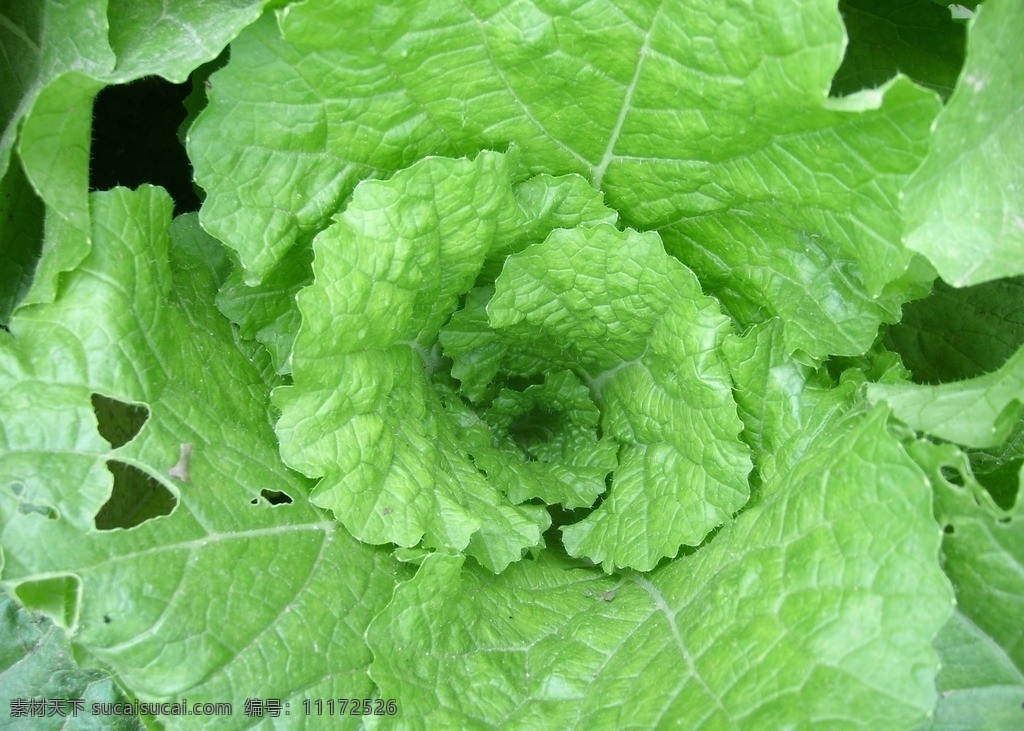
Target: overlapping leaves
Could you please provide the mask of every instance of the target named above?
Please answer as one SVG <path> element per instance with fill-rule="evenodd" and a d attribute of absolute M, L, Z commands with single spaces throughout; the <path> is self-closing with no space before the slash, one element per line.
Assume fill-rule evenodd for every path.
<path fill-rule="evenodd" d="M 896 194 L 923 155 L 938 99 L 902 79 L 854 97 L 829 101 L 826 90 L 842 55 L 843 33 L 833 2 L 724 2 L 708 8 L 601 1 L 570 9 L 539 3 L 437 4 L 322 2 L 291 5 L 275 25 L 269 18 L 251 28 L 234 44 L 232 63 L 212 78 L 211 104 L 189 134 L 197 179 L 209 194 L 202 216 L 205 227 L 238 252 L 249 285 L 267 281 L 268 294 L 294 293 L 304 277 L 275 271 L 321 230 L 361 178 L 389 174 L 429 154 L 460 155 L 517 144 L 531 173 L 580 173 L 600 189 L 628 226 L 660 230 L 670 251 L 681 256 L 736 317 L 747 323 L 781 316 L 789 345 L 815 355 L 860 353 L 869 345 L 880 322 L 897 320 L 899 304 L 924 292 L 914 284 L 923 276 L 901 246 Z M 251 327 L 269 342 L 296 323 L 276 316 Z"/>
<path fill-rule="evenodd" d="M 703 295 L 693 274 L 665 253 L 657 236 L 623 232 L 606 223 L 550 231 L 537 222 L 536 185 L 550 186 L 550 199 L 578 178 L 532 180 L 524 187 L 512 185 L 510 157 L 483 152 L 473 160 L 428 159 L 386 181 L 360 184 L 345 212 L 315 242 L 315 282 L 298 297 L 303 320 L 291 359 L 295 384 L 276 392 L 282 415 L 277 427 L 286 461 L 310 476 L 323 477 L 312 496 L 363 541 L 466 551 L 497 572 L 540 542 L 550 519 L 542 507 L 508 499 L 557 495 L 543 485 L 588 480 L 563 502 L 568 507 L 588 507 L 610 479 L 609 495 L 597 512 L 565 533 L 570 552 L 613 567 L 650 568 L 684 544 L 695 545 L 746 503 L 749 463 L 727 371 L 717 349 L 729 326 L 713 300 Z M 451 317 L 495 256 L 506 259 L 483 318 Z M 468 400 L 484 400 L 477 411 L 463 402 L 440 357 L 452 357 L 451 373 L 470 384 Z M 500 384 L 538 377 L 547 379 L 521 390 Z M 585 217 L 562 214 L 561 223 L 588 223 Z M 449 318 L 456 323 L 442 342 L 438 335 Z M 496 393 L 484 398 L 490 380 Z"/>
<path fill-rule="evenodd" d="M 201 221 L 238 256 L 235 272 L 191 217 L 167 227 L 169 200 L 152 189 L 87 196 L 88 102 L 100 85 L 152 72 L 180 79 L 254 18 L 262 3 L 2 3 L 0 85 L 3 253 L 0 310 L 13 334 L 0 331 L 0 498 L 4 589 L 69 629 L 79 657 L 107 667 L 135 698 L 236 701 L 235 726 L 245 695 L 289 700 L 294 724 L 303 699 L 378 694 L 398 698 L 401 725 L 610 727 L 844 725 L 868 728 L 1020 723 L 1020 440 L 1021 366 L 1014 334 L 1013 285 L 975 313 L 1001 341 L 985 355 L 949 340 L 975 381 L 914 386 L 874 337 L 933 276 L 918 250 L 954 285 L 1017 273 L 1018 230 L 1019 10 L 1008 0 L 987 0 L 972 25 L 968 67 L 931 135 L 938 98 L 900 77 L 839 100 L 825 96 L 844 49 L 840 17 L 832 0 L 722 0 L 707 5 L 299 1 L 255 23 L 239 37 L 188 140 L 198 180 L 208 193 Z M 864 414 L 862 381 L 884 380 L 867 391 L 917 430 L 989 451 L 899 443 L 885 431 L 886 407 Z M 105 421 L 112 406 L 146 414 L 141 431 L 116 440 Z M 912 76 L 946 91 L 956 57 L 937 68 L 915 51 Z M 170 512 L 118 491 L 124 473 L 171 498 Z M 416 575 L 371 542 L 424 547 L 395 554 L 422 561 Z M 926 333 L 942 320 L 940 296 L 919 306 Z M 267 392 L 292 370 L 295 384 L 279 391 L 273 410 Z M 544 503 L 566 528 L 564 556 Z M 279 456 L 320 481 L 313 490 Z M 950 621 L 950 578 L 960 604 Z M 886 7 L 899 36 L 909 27 Z M 171 728 L 203 722 L 162 717 Z"/>
<path fill-rule="evenodd" d="M 146 188 L 133 192 L 121 189 L 92 196 L 93 246 L 90 255 L 68 279 L 56 303 L 20 310 L 0 348 L 0 518 L 5 588 L 29 606 L 46 612 L 69 631 L 89 662 L 112 669 L 120 682 L 139 700 L 236 701 L 232 717 L 189 718 L 192 729 L 204 722 L 221 729 L 246 724 L 236 690 L 299 704 L 303 697 L 373 692 L 364 672 L 370 657 L 360 637 L 369 619 L 385 605 L 397 576 L 394 562 L 383 553 L 360 544 L 307 502 L 307 483 L 281 463 L 268 415 L 269 389 L 235 341 L 229 323 L 214 309 L 213 296 L 227 264 L 218 245 L 197 228 L 194 216 L 177 220 L 168 235 L 171 201 L 160 189 Z M 174 511 L 133 526 L 100 526 L 98 515 L 116 488 L 112 465 L 125 463 L 174 494 Z M 98 430 L 93 394 L 124 404 L 141 405 L 149 415 L 138 434 L 116 449 Z M 267 495 L 288 495 L 288 504 L 268 503 Z M 191 458 L 182 463 L 182 445 L 189 445 Z"/>

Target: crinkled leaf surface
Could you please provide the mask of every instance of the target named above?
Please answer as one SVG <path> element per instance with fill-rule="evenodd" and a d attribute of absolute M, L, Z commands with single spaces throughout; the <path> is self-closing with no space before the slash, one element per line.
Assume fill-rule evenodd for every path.
<path fill-rule="evenodd" d="M 483 152 L 474 160 L 428 159 L 386 181 L 363 183 L 339 221 L 315 240 L 315 283 L 299 295 L 303 319 L 293 355 L 294 387 L 279 389 L 281 453 L 308 476 L 324 477 L 313 496 L 363 541 L 467 550 L 496 571 L 538 542 L 548 516 L 536 507 L 513 504 L 530 496 L 573 507 L 592 503 L 613 468 L 612 488 L 601 507 L 563 533 L 569 553 L 604 564 L 648 570 L 683 544 L 695 545 L 746 503 L 749 461 L 725 363 L 717 350 L 729 326 L 715 300 L 703 294 L 693 273 L 665 253 L 657 235 L 618 230 L 607 222 L 551 231 L 540 244 L 521 246 L 556 221 L 532 203 L 534 186 L 511 186 L 508 156 Z M 490 254 L 510 252 L 485 310 L 499 351 L 481 364 L 478 338 L 488 335 L 478 314 L 475 327 L 462 317 L 445 342 L 437 338 L 465 293 L 472 312 L 490 289 L 471 289 Z M 470 400 L 481 396 L 478 370 L 497 380 L 547 376 L 524 389 L 502 388 L 480 416 L 437 378 L 440 344 L 454 361 L 452 374 L 471 383 Z M 575 478 L 592 486 L 566 494 L 551 489 Z M 562 185 L 556 178 L 543 177 L 541 186 Z M 470 544 L 478 530 L 483 547 Z"/>
<path fill-rule="evenodd" d="M 304 246 L 338 209 L 359 179 L 400 169 L 426 154 L 460 154 L 517 144 L 530 172 L 578 173 L 587 177 L 630 226 L 660 229 L 669 251 L 681 255 L 738 318 L 751 323 L 778 314 L 786 323 L 789 346 L 814 354 L 863 352 L 881 322 L 898 319 L 898 305 L 913 295 L 908 254 L 900 245 L 901 226 L 894 196 L 920 161 L 939 100 L 904 79 L 848 99 L 828 100 L 827 89 L 844 50 L 843 29 L 833 0 L 726 2 L 698 7 L 599 1 L 571 8 L 528 2 L 508 4 L 302 2 L 281 11 L 278 28 L 268 19 L 253 26 L 235 43 L 230 63 L 212 78 L 211 105 L 191 130 L 189 143 L 198 181 L 209 193 L 201 217 L 206 228 L 238 252 L 250 285 L 268 276 L 294 246 Z"/>
<path fill-rule="evenodd" d="M 103 664 L 141 700 L 236 701 L 232 717 L 162 718 L 170 728 L 251 726 L 238 705 L 242 696 L 280 698 L 297 707 L 302 699 L 372 694 L 365 670 L 371 658 L 361 638 L 369 619 L 385 605 L 396 579 L 396 566 L 385 554 L 357 542 L 305 499 L 308 483 L 282 465 L 269 419 L 268 386 L 235 344 L 229 323 L 213 308 L 213 297 L 226 266 L 218 244 L 198 229 L 194 216 L 176 220 L 167 238 L 171 201 L 162 190 L 147 187 L 133 193 L 123 189 L 91 195 L 94 247 L 82 265 L 68 276 L 56 303 L 20 309 L 0 344 L 0 536 L 4 552 L 3 584 L 26 604 L 46 611 L 71 632 L 72 641 L 90 662 Z M 132 466 L 169 490 L 177 502 L 172 512 L 130 528 L 97 529 L 96 516 L 111 495 L 113 460 Z M 116 448 L 99 431 L 92 395 L 144 407 L 148 415 L 138 435 Z M 272 504 L 267 493 L 288 495 L 290 503 Z M 191 445 L 191 459 L 182 463 L 182 445 Z"/>
<path fill-rule="evenodd" d="M 734 393 L 744 427 L 742 438 L 750 446 L 756 469 L 750 480 L 764 489 L 765 485 L 784 486 L 784 480 L 778 479 L 794 468 L 813 443 L 856 403 L 856 385 L 846 384 L 838 387 L 824 374 L 796 361 L 786 350 L 781 322 L 773 321 L 753 327 L 742 335 L 731 334 L 722 345 L 734 385 Z"/>
<path fill-rule="evenodd" d="M 896 194 L 923 157 L 938 99 L 901 78 L 847 99 L 825 96 L 844 46 L 835 0 L 721 0 L 696 6 L 612 3 L 299 2 L 257 23 L 235 43 L 229 64 L 209 80 L 211 103 L 188 140 L 207 199 L 202 221 L 236 251 L 241 264 L 225 285 L 227 263 L 191 218 L 166 231 L 169 202 L 153 189 L 86 196 L 90 102 L 99 85 L 153 72 L 180 79 L 251 20 L 261 2 L 0 1 L 1 192 L 32 193 L 45 209 L 45 245 L 33 288 L 0 341 L 0 518 L 4 588 L 69 629 L 78 656 L 107 666 L 140 699 L 234 700 L 235 716 L 208 720 L 211 727 L 256 725 L 238 715 L 243 697 L 278 697 L 293 704 L 290 726 L 323 725 L 296 713 L 302 700 L 390 693 L 400 700 L 400 725 L 597 727 L 918 727 L 935 699 L 933 637 L 944 663 L 936 719 L 948 728 L 987 698 L 1000 704 L 984 719 L 1009 720 L 1019 671 L 1013 562 L 1019 541 L 1004 479 L 1021 455 L 1019 445 L 999 445 L 983 455 L 1000 490 L 946 490 L 947 470 L 927 470 L 942 499 L 945 545 L 965 603 L 948 625 L 949 592 L 934 558 L 938 541 L 922 476 L 883 429 L 884 415 L 858 418 L 858 385 L 884 351 L 860 355 L 932 273 L 901 247 Z M 603 222 L 656 231 L 744 328 L 711 357 L 713 381 L 726 363 L 754 466 L 752 502 L 701 546 L 644 574 L 607 575 L 536 540 L 547 518 L 536 498 L 570 508 L 591 503 L 617 460 L 588 380 L 562 356 L 521 353 L 503 341 L 486 314 L 504 258 L 544 239 L 550 229 Z M 507 225 L 477 221 L 482 245 L 459 250 L 460 235 L 441 240 L 450 268 L 432 268 L 430 249 L 401 252 L 389 261 L 344 262 L 327 280 L 367 265 L 374 275 L 368 292 L 354 288 L 336 326 L 318 307 L 296 349 L 296 386 L 279 397 L 286 408 L 305 398 L 307 433 L 281 431 L 287 451 L 317 477 L 375 452 L 373 430 L 349 429 L 365 441 L 332 445 L 340 401 L 359 401 L 425 454 L 430 477 L 475 486 L 435 523 L 445 549 L 424 559 L 423 547 L 397 552 L 424 564 L 388 607 L 394 584 L 411 576 L 381 550 L 361 544 L 307 501 L 308 482 L 281 464 L 267 390 L 286 380 L 300 313 L 293 296 L 312 281 L 313 250 L 326 273 L 344 223 L 331 224 L 364 177 L 388 177 L 430 154 L 462 155 L 516 147 L 495 204 L 478 178 L 431 180 L 432 190 L 475 186 L 460 221 L 477 208 L 504 210 Z M 965 411 L 969 441 L 1013 414 L 1016 375 L 1003 370 L 984 385 L 960 384 L 991 413 Z M 354 339 L 385 340 L 406 325 L 403 358 L 356 357 L 343 336 L 366 301 L 381 320 Z M 8 232 L 40 231 L 42 216 L 2 225 L 4 251 L 19 268 L 38 251 L 37 241 L 9 249 Z M 396 230 L 425 226 L 439 212 L 424 205 L 410 221 L 378 219 Z M 24 275 L 0 275 L 0 298 L 21 299 Z M 145 416 L 122 435 L 110 426 L 111 409 Z M 1007 101 L 978 91 L 976 121 Z M 975 205 L 983 189 L 967 177 L 957 195 Z M 990 371 L 1016 348 L 1007 339 L 982 367 Z M 220 306 L 238 325 L 243 344 L 211 305 L 218 286 Z M 377 400 L 397 374 L 401 389 L 382 410 Z M 157 509 L 132 486 L 169 498 L 170 508 Z M 1003 220 L 1013 222 L 1020 203 L 1006 198 Z M 944 144 L 931 146 L 936 158 L 958 152 Z M 994 164 L 992 180 L 1018 182 Z M 315 303 L 320 279 L 299 299 Z M 171 728 L 204 721 L 162 718 Z M 391 504 L 373 514 L 387 528 Z M 337 498 L 325 480 L 317 500 Z M 406 214 L 397 199 L 380 210 Z"/>
<path fill-rule="evenodd" d="M 1024 273 L 1024 115 L 1024 58 L 1018 49 L 1024 29 L 1024 14 L 1014 0 L 985 0 L 971 24 L 966 64 L 957 88 L 936 122 L 927 159 L 907 185 L 903 202 L 907 246 L 926 255 L 944 279 L 957 287 Z"/>
<path fill-rule="evenodd" d="M 515 443 L 529 459 L 515 466 L 526 471 L 535 468 L 536 474 L 527 479 L 512 481 L 508 490 L 509 500 L 520 502 L 536 497 L 549 504 L 560 504 L 567 508 L 590 507 L 605 489 L 608 476 L 617 466 L 617 445 L 612 439 L 597 436 L 601 412 L 591 399 L 590 390 L 568 369 L 547 374 L 542 383 L 530 385 L 521 391 L 503 388 L 484 417 L 492 435 L 496 432 L 509 438 L 499 440 L 508 452 L 515 449 L 508 441 Z M 474 461 L 485 470 L 499 469 L 510 460 L 492 448 L 484 453 L 474 452 Z M 482 463 L 485 455 L 493 458 Z"/>
<path fill-rule="evenodd" d="M 925 720 L 937 699 L 933 679 L 939 663 L 931 641 L 952 611 L 951 591 L 937 561 L 941 533 L 931 518 L 931 494 L 926 477 L 885 430 L 886 413 L 881 409 L 866 418 L 849 419 L 808 453 L 764 502 L 743 513 L 696 553 L 643 574 L 604 576 L 550 554 L 516 564 L 497 577 L 455 557 L 436 554 L 426 559 L 414 579 L 400 586 L 387 610 L 372 622 L 367 637 L 376 657 L 370 671 L 385 697 L 398 697 L 406 710 L 403 727 L 654 728 L 912 727 Z"/>
<path fill-rule="evenodd" d="M 293 386 L 279 389 L 274 396 L 283 413 L 277 428 L 285 461 L 309 476 L 322 477 L 312 497 L 315 503 L 330 509 L 356 537 L 371 543 L 395 543 L 409 548 L 423 540 L 427 547 L 465 549 L 495 571 L 518 559 L 524 549 L 538 545 L 550 519 L 541 506 L 514 506 L 474 465 L 429 378 L 436 369 L 436 335 L 478 276 L 492 244 L 517 231 L 517 205 L 505 156 L 483 152 L 473 160 L 427 159 L 383 182 L 362 183 L 344 214 L 315 241 L 314 284 L 299 293 L 299 307 L 303 317 L 292 358 Z"/>
<path fill-rule="evenodd" d="M 718 348 L 729 326 L 716 301 L 704 295 L 693 272 L 665 253 L 658 235 L 602 226 L 555 230 L 543 242 L 508 258 L 487 309 L 490 324 L 499 331 L 509 348 L 541 357 L 544 361 L 579 370 L 602 409 L 602 433 L 620 443 L 619 462 L 610 491 L 601 506 L 581 522 L 562 530 L 569 554 L 587 557 L 609 569 L 625 566 L 648 571 L 664 556 L 674 556 L 681 544 L 695 545 L 747 502 L 750 462 L 745 445 L 738 438 L 741 427 L 732 395 L 732 383 Z"/>

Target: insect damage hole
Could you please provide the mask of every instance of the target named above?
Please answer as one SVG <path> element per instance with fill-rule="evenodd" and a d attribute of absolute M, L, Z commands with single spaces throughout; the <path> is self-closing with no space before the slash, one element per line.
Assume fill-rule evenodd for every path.
<path fill-rule="evenodd" d="M 290 504 L 293 502 L 292 498 L 286 493 L 279 491 L 267 489 L 262 489 L 259 496 L 268 503 L 274 506 Z M 260 498 L 253 498 L 250 502 L 254 505 L 259 504 Z"/>
<path fill-rule="evenodd" d="M 96 529 L 107 530 L 133 528 L 151 519 L 168 515 L 172 512 L 177 503 L 176 497 L 160 482 L 152 476 L 132 465 L 115 460 L 107 460 L 106 465 L 113 478 L 113 489 L 110 499 L 100 508 L 95 517 Z"/>
<path fill-rule="evenodd" d="M 146 406 L 131 404 L 96 393 L 91 393 L 91 400 L 100 435 L 110 443 L 112 448 L 117 449 L 132 440 L 139 432 L 148 419 L 149 411 Z"/>
<path fill-rule="evenodd" d="M 18 512 L 23 515 L 38 515 L 50 520 L 57 520 L 59 516 L 55 508 L 51 505 L 31 501 L 27 496 L 28 492 L 24 483 L 17 480 L 9 484 L 10 489 L 13 494 L 14 498 L 18 503 Z"/>

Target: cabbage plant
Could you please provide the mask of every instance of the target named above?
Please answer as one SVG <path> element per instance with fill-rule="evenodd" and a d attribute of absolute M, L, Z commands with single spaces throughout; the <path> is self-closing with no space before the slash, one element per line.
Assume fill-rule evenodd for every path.
<path fill-rule="evenodd" d="M 1011 0 L 948 6 L 927 0 L 710 0 L 706 2 L 468 2 L 44 0 L 0 3 L 0 186 L 0 583 L 6 591 L 0 687 L 12 728 L 63 728 L 63 720 L 22 715 L 25 698 L 121 700 L 125 714 L 78 713 L 81 727 L 592 729 L 1024 729 L 1024 518 L 1019 491 L 1024 393 L 1024 11 Z M 99 91 L 150 76 L 192 85 L 181 135 L 202 206 L 180 214 L 162 186 L 102 187 L 89 177 L 92 110 Z M 231 704 L 225 716 L 190 712 L 197 704 Z"/>

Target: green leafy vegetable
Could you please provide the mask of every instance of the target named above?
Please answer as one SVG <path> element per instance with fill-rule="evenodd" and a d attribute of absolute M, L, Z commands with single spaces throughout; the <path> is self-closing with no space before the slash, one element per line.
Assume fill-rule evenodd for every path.
<path fill-rule="evenodd" d="M 225 716 L 139 707 L 142 717 L 83 714 L 84 728 L 775 728 L 1024 729 L 1024 552 L 1021 225 L 1022 10 L 1009 0 L 984 0 L 966 22 L 934 0 L 716 0 L 700 3 L 301 0 L 0 2 L 0 585 L 4 589 L 0 657 L 1 725 L 45 726 L 14 712 L 47 698 L 231 704 Z M 90 145 L 94 97 L 102 88 L 151 75 L 192 84 L 181 134 L 203 204 L 180 217 L 162 188 L 95 190 L 102 147 Z"/>
<path fill-rule="evenodd" d="M 77 667 L 71 655 L 66 636 L 60 629 L 41 617 L 32 615 L 7 596 L 0 596 L 0 689 L 0 701 L 12 717 L 6 721 L 6 727 L 20 731 L 24 729 L 62 729 L 71 721 L 76 729 L 92 729 L 113 728 L 125 731 L 133 731 L 142 728 L 140 723 L 129 715 L 108 719 L 86 712 L 95 703 L 104 704 L 125 703 L 126 699 L 109 677 L 97 670 L 83 670 Z M 22 716 L 18 707 L 19 702 L 39 695 L 52 699 L 57 706 L 59 700 L 74 699 L 82 701 L 81 711 L 69 705 L 59 705 L 60 712 L 44 718 L 29 716 L 27 705 Z"/>
<path fill-rule="evenodd" d="M 451 556 L 432 555 L 370 627 L 367 639 L 376 656 L 370 672 L 386 696 L 402 692 L 412 716 L 441 727 L 657 728 L 667 723 L 687 728 L 810 727 L 840 719 L 849 728 L 909 727 L 935 704 L 935 688 L 912 668 L 936 665 L 931 639 L 951 608 L 948 585 L 934 562 L 940 535 L 932 521 L 927 479 L 884 430 L 885 413 L 880 411 L 863 420 L 834 420 L 832 434 L 789 475 L 787 488 L 744 514 L 689 561 L 671 563 L 645 575 L 629 572 L 617 577 L 600 577 L 553 557 L 522 563 L 496 578 Z M 498 673 L 501 684 L 472 682 Z M 824 474 L 829 476 L 827 492 L 821 489 Z"/>
<path fill-rule="evenodd" d="M 618 464 L 608 496 L 600 507 L 580 523 L 564 529 L 565 546 L 571 555 L 584 556 L 604 565 L 649 570 L 664 556 L 674 556 L 681 544 L 697 545 L 713 528 L 728 520 L 746 501 L 749 458 L 737 435 L 742 427 L 736 415 L 728 372 L 718 351 L 719 341 L 728 326 L 715 301 L 702 295 L 696 276 L 665 253 L 657 236 L 603 227 L 554 231 L 543 243 L 508 258 L 488 308 L 489 321 L 513 346 L 557 367 L 577 368 L 602 410 L 601 431 L 620 445 Z"/>
<path fill-rule="evenodd" d="M 1024 500 L 1017 496 L 1006 505 L 997 505 L 994 494 L 981 485 L 964 453 L 950 445 L 936 445 L 924 442 L 913 445 L 912 454 L 932 474 L 936 489 L 936 517 L 944 527 L 945 568 L 956 588 L 958 611 L 935 643 L 943 657 L 944 669 L 936 681 L 943 692 L 933 728 L 955 728 L 964 724 L 979 728 L 1019 728 L 1022 722 L 1020 712 L 1024 705 L 1024 679 L 1020 673 L 1024 660 L 1024 639 L 1017 619 L 1024 610 L 1024 580 L 1019 569 L 1024 561 L 1024 533 L 1020 528 Z M 1019 483 L 1019 461 L 1013 473 L 1013 483 Z"/>
<path fill-rule="evenodd" d="M 220 248 L 197 227 L 194 215 L 177 219 L 168 231 L 172 201 L 159 189 L 145 188 L 135 192 L 120 189 L 92 195 L 93 248 L 83 265 L 68 277 L 58 303 L 19 311 L 3 347 L 0 376 L 4 418 L 0 455 L 0 511 L 2 515 L 5 583 L 25 605 L 45 612 L 72 634 L 91 662 L 113 669 L 119 681 L 143 702 L 189 697 L 194 702 L 236 701 L 232 688 L 246 686 L 244 693 L 299 701 L 297 693 L 325 696 L 372 693 L 364 672 L 370 658 L 360 638 L 362 628 L 387 600 L 398 569 L 387 556 L 359 544 L 305 501 L 308 485 L 281 464 L 268 415 L 268 387 L 234 341 L 229 323 L 213 308 L 213 295 L 226 263 Z M 143 471 L 175 494 L 177 505 L 170 515 L 152 518 L 132 529 L 100 527 L 98 515 L 111 493 L 114 459 Z M 149 416 L 136 436 L 116 449 L 98 432 L 92 393 L 126 404 L 146 404 Z M 297 651 L 309 657 L 297 674 L 275 675 L 269 670 Z M 275 507 L 261 497 L 264 489 L 286 492 L 293 502 Z M 180 470 L 181 445 L 192 445 L 187 475 Z M 331 628 L 330 639 L 302 630 L 310 624 Z M 223 729 L 224 723 L 211 716 L 205 722 Z M 245 723 L 239 711 L 233 726 Z"/>
<path fill-rule="evenodd" d="M 1021 256 L 1024 251 L 1024 172 L 1019 162 L 1024 158 L 1024 92 L 1019 84 L 1024 71 L 1024 60 L 1017 49 L 1024 26 L 1024 19 L 1015 3 L 999 0 L 985 3 L 973 21 L 966 62 L 958 86 L 936 122 L 929 155 L 908 184 L 903 201 L 907 247 L 926 254 L 943 278 L 958 287 L 1024 273 Z"/>

